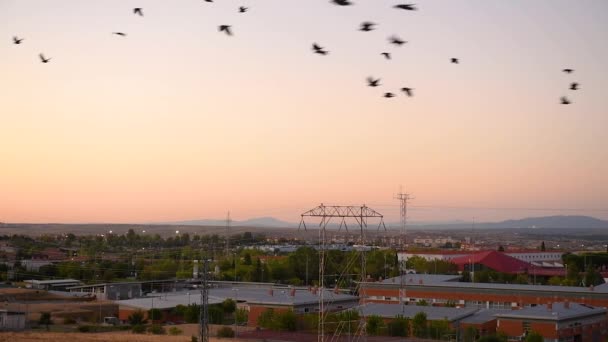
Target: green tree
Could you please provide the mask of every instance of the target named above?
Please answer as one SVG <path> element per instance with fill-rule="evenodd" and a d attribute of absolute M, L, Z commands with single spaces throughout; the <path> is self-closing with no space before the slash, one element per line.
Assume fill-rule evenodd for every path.
<path fill-rule="evenodd" d="M 504 246 L 500 245 L 499 244 L 498 251 L 500 252 L 504 252 L 505 250 Z"/>
<path fill-rule="evenodd" d="M 525 342 L 542 342 L 544 341 L 544 337 L 539 333 L 535 331 L 531 331 L 527 336 L 526 335 Z"/>
<path fill-rule="evenodd" d="M 237 324 L 244 323 L 248 322 L 248 312 L 246 309 L 240 308 L 236 310 L 235 315 L 235 319 Z"/>
<path fill-rule="evenodd" d="M 412 322 L 412 327 L 414 336 L 421 338 L 425 338 L 427 335 L 427 315 L 423 312 L 419 312 L 413 317 Z"/>
<path fill-rule="evenodd" d="M 185 308 L 183 316 L 184 320 L 188 323 L 197 323 L 199 322 L 200 312 L 200 306 L 197 304 L 192 304 L 190 305 L 189 305 Z"/>
<path fill-rule="evenodd" d="M 264 328 L 268 329 L 272 329 L 274 328 L 276 323 L 275 320 L 275 315 L 274 310 L 271 308 L 264 311 L 259 315 L 257 324 L 261 327 Z"/>
<path fill-rule="evenodd" d="M 210 319 L 209 323 L 214 324 L 223 324 L 224 320 L 224 312 L 221 306 L 215 305 L 213 305 L 208 307 L 209 319 Z"/>
<path fill-rule="evenodd" d="M 442 320 L 439 320 L 431 321 L 429 325 L 429 329 L 430 337 L 437 340 L 443 339 L 445 335 L 449 333 L 450 332 L 450 328 L 449 321 L 446 319 Z"/>
<path fill-rule="evenodd" d="M 153 308 L 153 309 L 148 310 L 148 317 L 152 320 L 160 320 L 162 317 L 162 312 L 161 310 L 157 308 Z"/>
<path fill-rule="evenodd" d="M 587 286 L 595 286 L 603 283 L 603 279 L 600 273 L 599 273 L 592 264 L 585 273 L 584 280 L 584 284 Z"/>
<path fill-rule="evenodd" d="M 236 309 L 236 301 L 230 298 L 226 298 L 222 303 L 222 308 L 224 313 L 228 314 L 232 314 Z"/>
<path fill-rule="evenodd" d="M 427 301 L 424 299 L 417 301 L 416 304 L 418 306 L 427 306 L 429 305 Z"/>
<path fill-rule="evenodd" d="M 278 326 L 278 330 L 283 331 L 295 331 L 296 329 L 296 314 L 291 310 L 287 310 L 289 311 L 282 312 L 277 315 Z"/>
<path fill-rule="evenodd" d="M 463 337 L 463 342 L 475 342 L 476 339 L 478 335 L 478 331 L 475 327 L 471 326 L 466 326 L 468 327 L 464 330 Z"/>
<path fill-rule="evenodd" d="M 127 320 L 129 324 L 134 326 L 137 325 L 141 325 L 146 323 L 146 321 L 144 318 L 144 312 L 140 310 L 138 310 L 129 315 Z"/>
<path fill-rule="evenodd" d="M 540 250 L 542 251 L 546 251 L 546 248 L 545 243 L 543 240 L 540 246 Z"/>
<path fill-rule="evenodd" d="M 409 336 L 410 319 L 402 316 L 403 315 L 399 315 L 389 322 L 387 326 L 388 334 L 391 336 L 398 336 L 405 337 Z"/>
<path fill-rule="evenodd" d="M 366 331 L 368 335 L 370 335 L 375 336 L 380 334 L 382 329 L 384 326 L 384 322 L 380 316 L 375 315 L 371 315 L 367 317 L 366 327 Z"/>

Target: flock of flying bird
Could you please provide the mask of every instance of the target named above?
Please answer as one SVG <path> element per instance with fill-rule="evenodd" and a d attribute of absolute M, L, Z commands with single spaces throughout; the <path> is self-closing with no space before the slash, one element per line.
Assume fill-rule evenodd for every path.
<path fill-rule="evenodd" d="M 366 21 L 360 24 L 359 31 L 365 32 L 369 32 L 374 30 L 377 23 Z M 408 42 L 401 39 L 397 35 L 393 35 L 388 38 L 389 43 L 398 47 Z M 316 43 L 312 43 L 312 49 L 314 53 L 325 56 L 330 52 Z M 417 11 L 416 4 L 398 4 L 393 6 L 396 9 L 411 11 Z M 229 36 L 233 36 L 232 25 L 220 25 L 218 28 L 219 32 L 222 32 Z M 381 78 L 374 78 L 370 76 L 367 79 L 367 85 L 370 87 L 376 87 L 381 86 L 380 82 Z M 330 0 L 331 3 L 340 6 L 350 6 L 354 4 L 351 0 Z M 407 97 L 413 97 L 413 88 L 408 87 L 404 87 L 400 89 Z M 138 7 L 133 9 L 133 14 L 142 17 L 144 16 L 143 9 Z M 13 43 L 17 45 L 22 44 L 24 39 L 17 36 L 13 36 Z M 51 58 L 46 58 L 42 52 L 39 56 L 41 62 L 46 64 L 50 62 Z M 566 105 L 572 102 L 565 96 L 560 97 L 560 103 Z M 391 60 L 391 56 L 390 52 L 382 52 L 379 54 L 387 60 Z M 578 90 L 579 84 L 576 82 L 572 82 L 569 89 L 574 91 Z M 396 96 L 393 92 L 385 92 L 383 96 L 386 98 L 392 98 Z M 238 9 L 238 13 L 246 13 L 249 9 L 241 5 Z M 449 59 L 452 64 L 459 64 L 461 60 L 453 57 Z M 123 37 L 128 35 L 123 32 L 112 32 L 112 34 Z M 575 70 L 568 68 L 561 70 L 567 74 L 571 74 Z M 203 0 L 206 2 L 213 2 L 213 0 Z"/>

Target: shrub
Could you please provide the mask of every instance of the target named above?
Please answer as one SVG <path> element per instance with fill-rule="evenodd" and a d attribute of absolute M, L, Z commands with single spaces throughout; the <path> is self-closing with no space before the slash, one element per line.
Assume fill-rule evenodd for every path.
<path fill-rule="evenodd" d="M 144 315 L 143 311 L 139 310 L 137 310 L 129 316 L 128 317 L 128 321 L 130 325 L 141 325 L 146 323 L 146 320 L 144 320 Z"/>
<path fill-rule="evenodd" d="M 234 330 L 229 327 L 226 327 L 226 326 L 219 329 L 218 329 L 217 333 L 217 337 L 233 338 L 235 335 Z"/>
<path fill-rule="evenodd" d="M 82 333 L 87 333 L 91 331 L 90 326 L 86 325 L 80 325 L 82 326 L 78 326 L 77 330 Z"/>
<path fill-rule="evenodd" d="M 427 317 L 425 313 L 423 312 L 419 312 L 413 317 L 412 322 L 413 334 L 417 337 L 422 338 L 426 337 L 427 333 Z"/>
<path fill-rule="evenodd" d="M 169 334 L 172 335 L 178 335 L 182 334 L 182 330 L 176 327 L 171 327 L 169 330 Z"/>
<path fill-rule="evenodd" d="M 76 320 L 71 317 L 64 317 L 63 320 L 63 324 L 75 324 L 76 322 Z"/>
<path fill-rule="evenodd" d="M 133 333 L 140 334 L 144 333 L 146 329 L 145 326 L 141 325 L 133 325 L 131 329 Z"/>
<path fill-rule="evenodd" d="M 409 334 L 409 319 L 399 315 L 387 324 L 388 332 L 389 336 L 394 336 L 407 337 Z"/>
<path fill-rule="evenodd" d="M 191 336 L 191 342 L 198 342 L 198 338 L 195 336 Z"/>
<path fill-rule="evenodd" d="M 539 333 L 535 331 L 531 331 L 527 336 L 526 335 L 525 342 L 542 342 L 544 341 L 544 337 Z"/>
<path fill-rule="evenodd" d="M 148 332 L 149 332 L 156 335 L 165 335 L 166 333 L 166 331 L 162 326 L 158 325 L 153 325 L 148 328 Z"/>
<path fill-rule="evenodd" d="M 366 331 L 368 335 L 379 335 L 384 325 L 384 322 L 381 317 L 380 317 L 376 315 L 371 315 L 367 318 Z"/>

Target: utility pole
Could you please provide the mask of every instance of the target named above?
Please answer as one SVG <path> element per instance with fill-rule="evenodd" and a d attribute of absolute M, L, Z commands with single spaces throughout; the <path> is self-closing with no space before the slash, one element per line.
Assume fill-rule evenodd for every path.
<path fill-rule="evenodd" d="M 230 247 L 230 230 L 231 222 L 230 211 L 227 212 L 226 223 L 226 247 L 225 245 L 226 251 L 225 250 L 226 257 L 229 253 Z"/>
<path fill-rule="evenodd" d="M 209 325 L 209 320 L 208 305 L 209 307 L 208 298 L 208 266 L 209 260 L 204 259 L 203 264 L 203 275 L 201 285 L 201 302 L 200 309 L 199 332 L 199 342 L 209 342 L 209 330 L 208 323 Z"/>
<path fill-rule="evenodd" d="M 399 254 L 399 249 L 405 253 L 407 244 L 406 240 L 407 208 L 408 202 L 414 198 L 408 193 L 404 193 L 402 187 L 400 187 L 400 192 L 393 198 L 400 201 L 400 241 L 401 245 L 397 252 Z M 405 291 L 406 262 L 405 255 L 404 258 L 400 263 L 398 259 L 399 271 L 400 282 L 399 297 L 399 301 L 402 306 L 402 309 L 405 310 L 405 303 L 406 289 Z"/>

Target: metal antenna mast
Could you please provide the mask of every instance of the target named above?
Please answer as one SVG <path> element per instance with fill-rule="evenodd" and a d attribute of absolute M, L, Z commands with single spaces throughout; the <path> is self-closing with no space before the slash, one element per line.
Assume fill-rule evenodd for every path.
<path fill-rule="evenodd" d="M 404 193 L 402 186 L 399 193 L 393 198 L 400 201 L 400 224 L 401 222 L 400 231 L 400 237 L 401 249 L 405 250 L 406 242 L 406 235 L 407 213 L 407 206 L 409 201 L 414 198 L 408 193 Z"/>
<path fill-rule="evenodd" d="M 351 218 L 355 220 L 359 226 L 360 230 L 360 242 L 362 245 L 360 249 L 361 255 L 361 282 L 366 282 L 365 239 L 365 231 L 367 228 L 367 218 L 379 218 L 378 231 L 382 226 L 386 232 L 386 227 L 383 220 L 383 215 L 366 206 L 326 206 L 322 204 L 302 214 L 299 228 L 307 229 L 304 217 L 318 217 L 322 219 L 319 225 L 319 283 L 320 287 L 319 302 L 318 342 L 325 342 L 325 310 L 324 285 L 326 257 L 326 231 L 328 224 L 332 218 L 338 218 L 342 219 L 338 229 L 339 231 L 344 226 L 347 232 L 346 218 Z M 362 329 L 362 334 L 364 334 L 364 329 Z"/>

